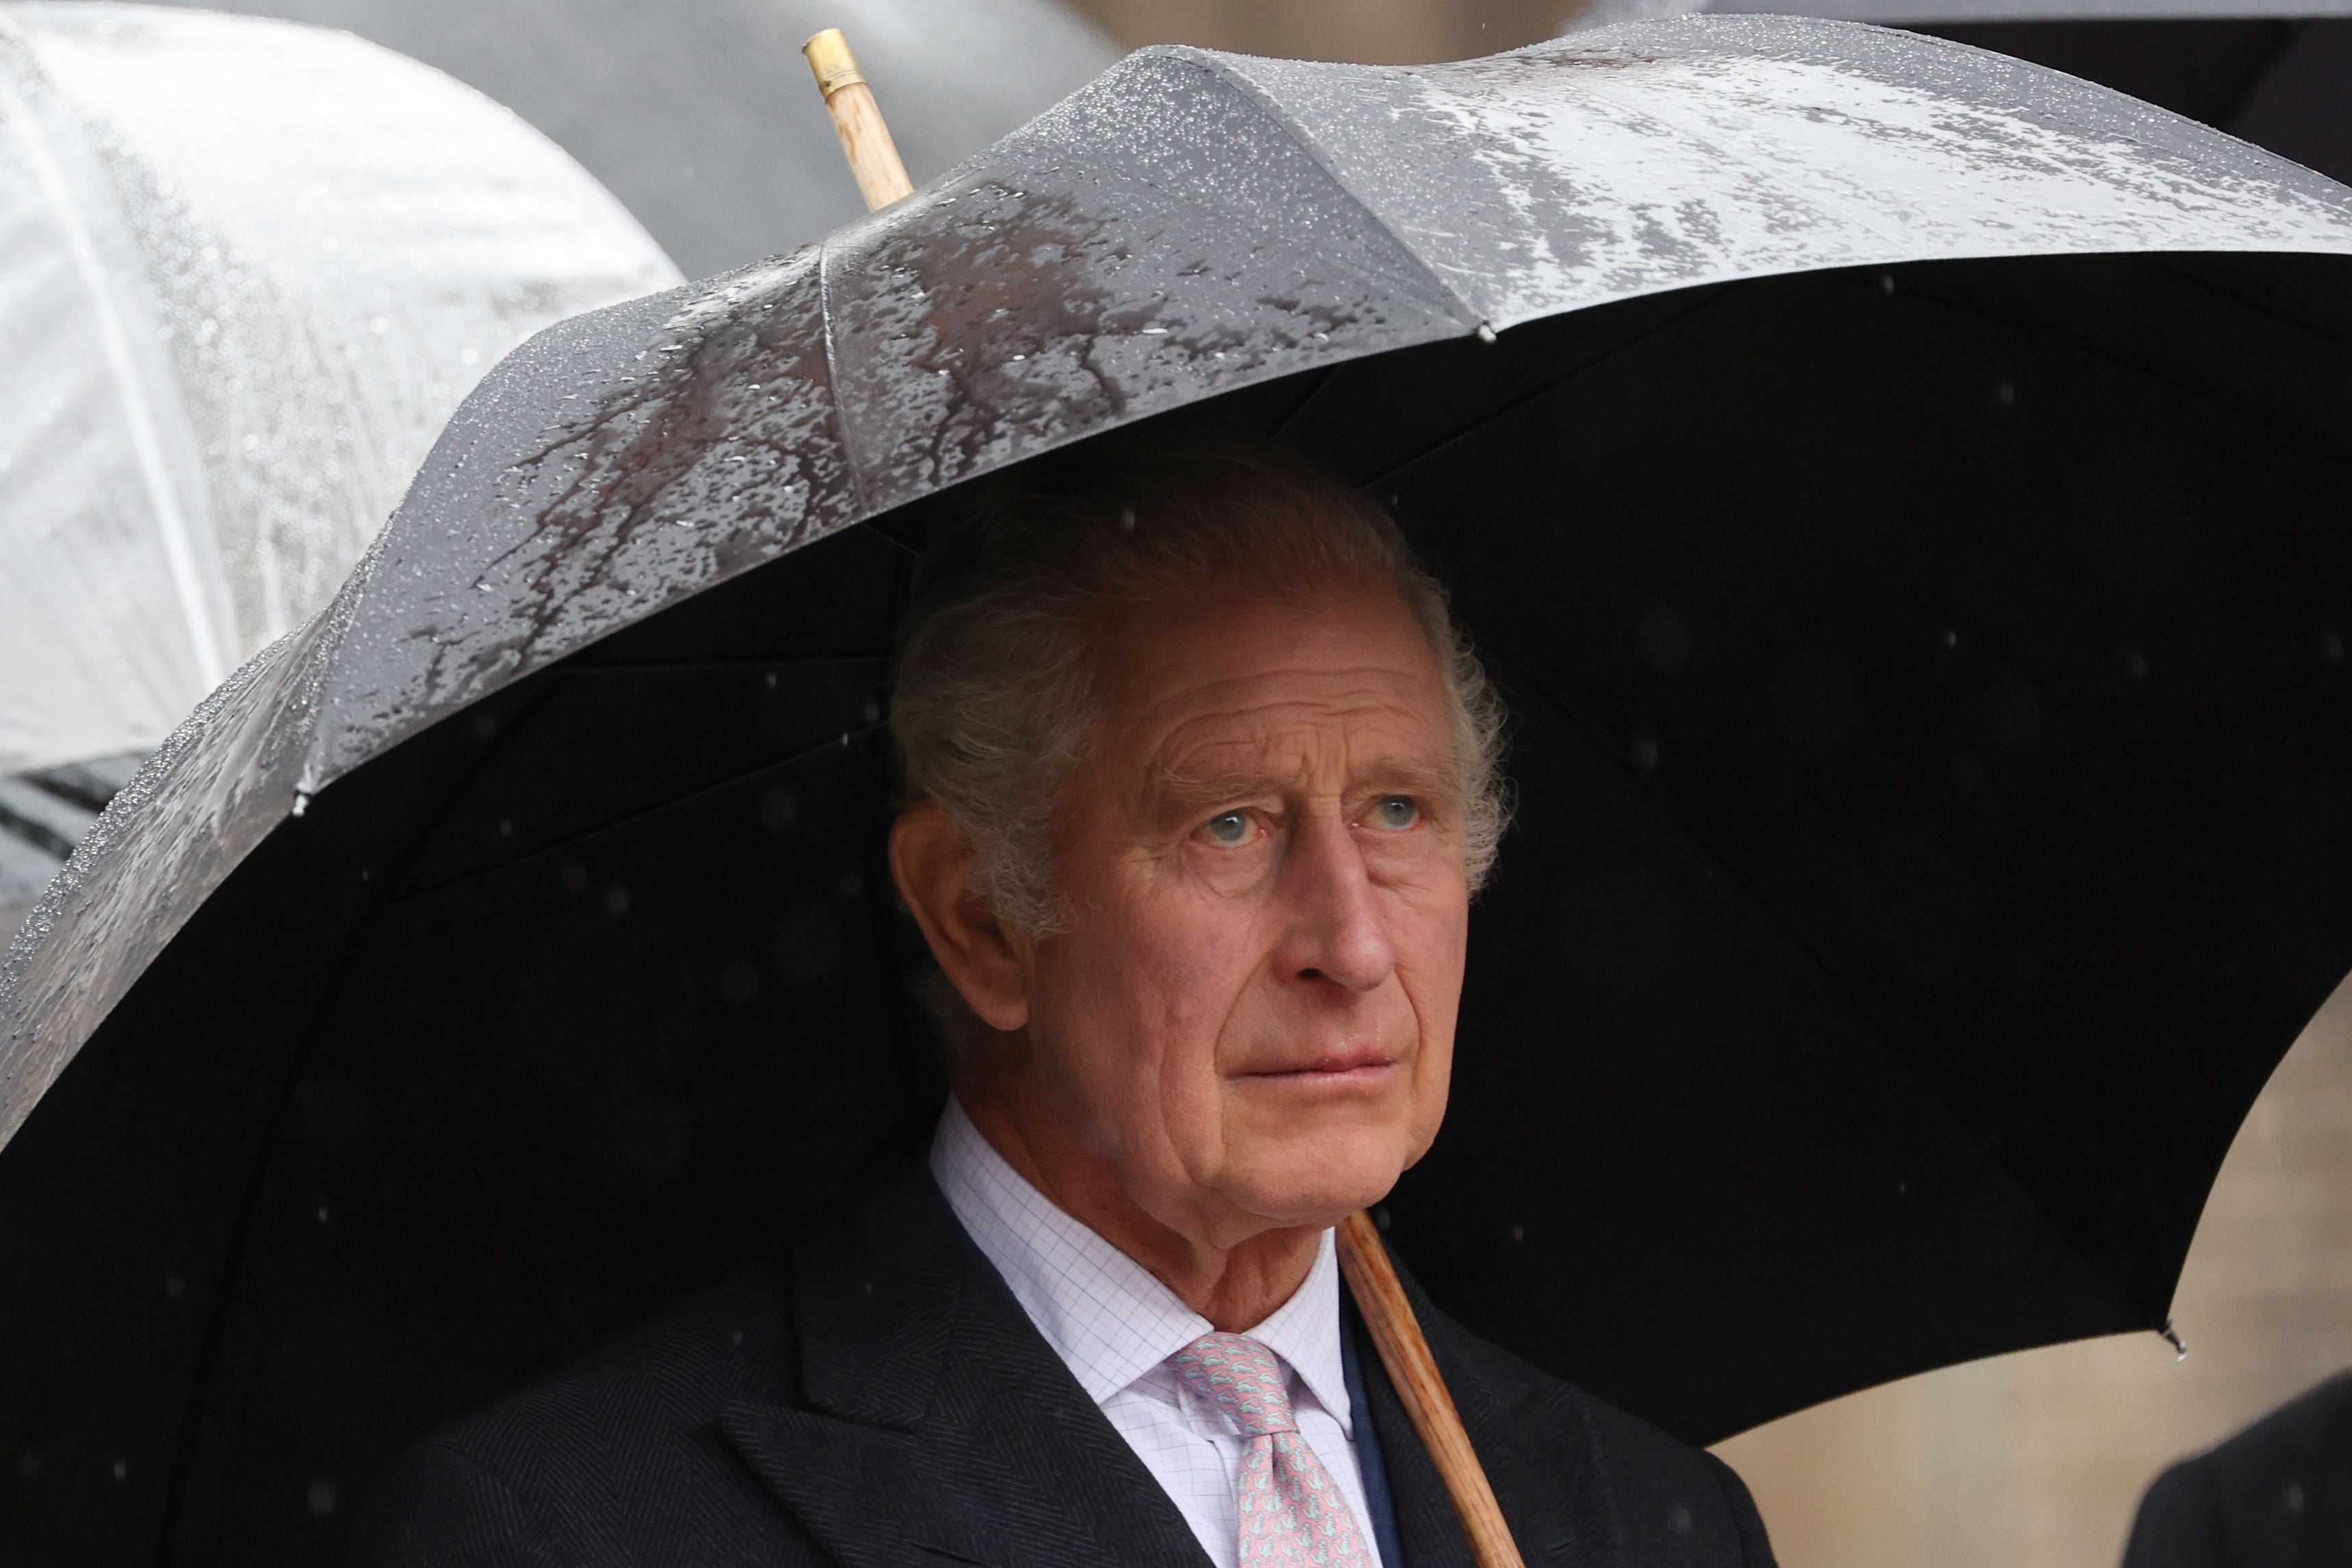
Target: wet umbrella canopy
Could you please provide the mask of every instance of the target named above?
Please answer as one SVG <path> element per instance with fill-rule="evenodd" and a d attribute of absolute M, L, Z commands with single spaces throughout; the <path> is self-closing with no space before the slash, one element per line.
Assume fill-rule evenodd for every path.
<path fill-rule="evenodd" d="M 2159 1322 L 2206 1188 L 2245 1105 L 2352 956 L 2352 740 L 2345 727 L 2352 193 L 2199 127 L 1996 56 L 1845 24 L 1703 17 L 1631 26 L 1469 65 L 1383 70 L 1148 50 L 927 192 L 786 259 L 551 329 L 484 383 L 333 609 L 230 681 L 115 805 L 12 953 L 0 1094 L 0 1437 L 5 1551 L 50 1562 L 330 1557 L 356 1489 L 425 1427 L 554 1367 L 714 1274 L 758 1258 L 872 1137 L 939 1097 L 877 858 L 891 774 L 881 728 L 889 628 L 938 491 L 1073 439 L 1150 417 L 1277 432 L 1383 496 L 1440 570 L 1516 709 L 1519 822 L 1477 913 L 1449 1131 L 1391 1201 L 1392 1239 L 1442 1303 L 1533 1360 L 1703 1440 L 1854 1386 L 1969 1355 Z"/>

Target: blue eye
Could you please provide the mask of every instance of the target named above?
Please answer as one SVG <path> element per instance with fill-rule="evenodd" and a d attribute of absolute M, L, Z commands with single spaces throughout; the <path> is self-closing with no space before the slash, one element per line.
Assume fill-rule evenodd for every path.
<path fill-rule="evenodd" d="M 1212 819 L 1205 826 L 1205 831 L 1211 842 L 1222 847 L 1237 847 L 1246 843 L 1251 837 L 1253 825 L 1246 813 L 1234 812 Z"/>
<path fill-rule="evenodd" d="M 1403 830 L 1415 826 L 1421 817 L 1417 804 L 1409 797 L 1392 796 L 1379 801 L 1374 807 L 1373 816 L 1378 826 L 1391 830 Z"/>

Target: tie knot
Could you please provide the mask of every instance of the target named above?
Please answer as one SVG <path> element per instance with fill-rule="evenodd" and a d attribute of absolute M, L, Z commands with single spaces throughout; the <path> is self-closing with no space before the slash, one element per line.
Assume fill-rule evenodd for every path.
<path fill-rule="evenodd" d="M 1183 1384 L 1198 1395 L 1211 1401 L 1225 1411 L 1244 1435 L 1254 1438 L 1297 1430 L 1287 1392 L 1286 1375 L 1275 1353 L 1260 1342 L 1241 1334 L 1213 1332 L 1199 1339 L 1170 1359 Z"/>

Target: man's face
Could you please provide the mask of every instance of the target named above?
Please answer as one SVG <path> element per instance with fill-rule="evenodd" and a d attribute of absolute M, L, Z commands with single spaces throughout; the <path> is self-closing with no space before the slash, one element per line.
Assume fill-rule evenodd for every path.
<path fill-rule="evenodd" d="M 1385 588 L 1287 600 L 1227 580 L 1108 623 L 1097 646 L 1105 724 L 1056 816 L 1053 862 L 1064 930 L 1037 944 L 1029 966 L 1026 1085 L 1073 1138 L 1111 1163 L 1129 1198 L 1171 1229 L 1226 1245 L 1270 1226 L 1322 1225 L 1382 1196 L 1433 1140 L 1444 1110 L 1465 945 L 1467 901 L 1457 765 L 1443 677 L 1427 638 L 1398 595 Z"/>

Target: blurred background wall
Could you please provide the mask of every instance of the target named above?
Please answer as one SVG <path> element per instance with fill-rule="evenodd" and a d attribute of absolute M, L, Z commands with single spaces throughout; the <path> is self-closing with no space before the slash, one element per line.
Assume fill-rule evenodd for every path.
<path fill-rule="evenodd" d="M 2200 1224 L 2174 1304 L 2175 1327 L 2190 1350 L 2184 1361 L 2155 1334 L 2083 1342 L 1951 1368 L 1838 1400 L 1727 1441 L 1717 1450 L 1750 1482 L 1787 1568 L 2101 1568 L 2118 1563 L 2141 1491 L 2167 1464 L 2209 1446 L 2352 1362 L 2352 984 L 2346 985 L 2310 1026 L 2279 1068 L 2235 1142 Z"/>

